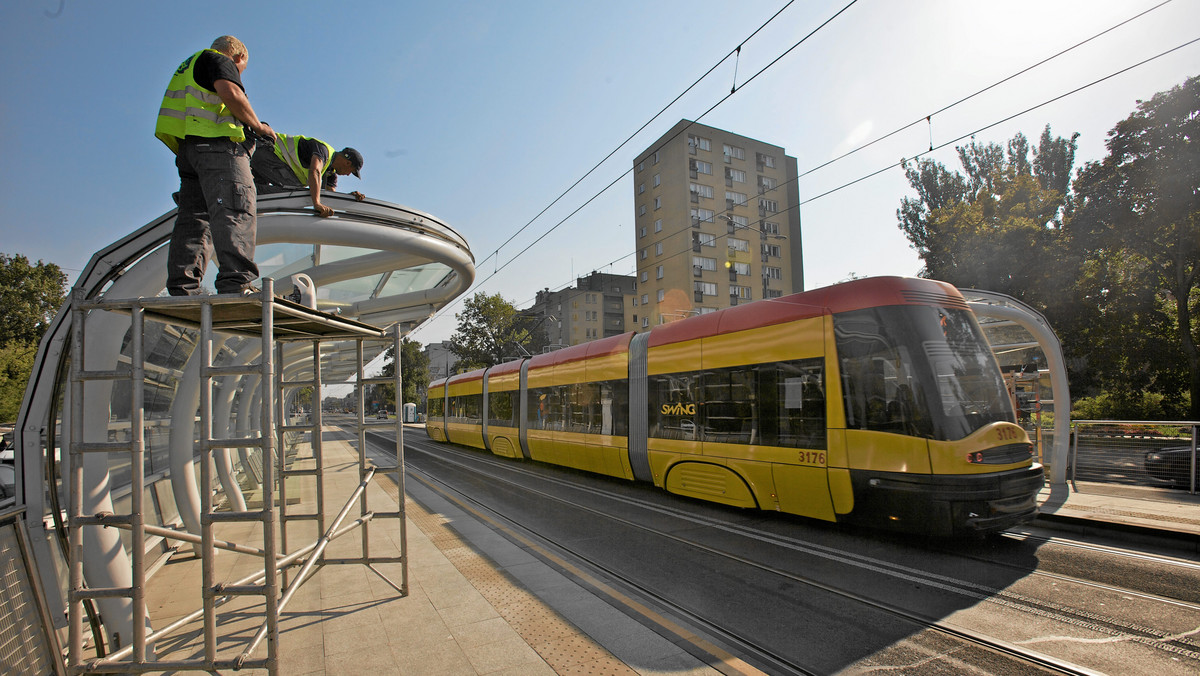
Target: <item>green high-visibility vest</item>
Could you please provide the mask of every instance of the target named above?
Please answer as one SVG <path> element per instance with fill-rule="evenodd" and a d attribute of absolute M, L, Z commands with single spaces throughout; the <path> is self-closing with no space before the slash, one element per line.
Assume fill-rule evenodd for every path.
<path fill-rule="evenodd" d="M 195 63 L 204 51 L 220 52 L 209 49 L 198 52 L 182 62 L 171 79 L 163 98 L 156 124 L 155 136 L 164 142 L 172 151 L 177 153 L 180 141 L 189 135 L 211 138 L 227 137 L 238 142 L 245 140 L 245 131 L 241 124 L 226 107 L 217 93 L 205 89 L 197 84 L 194 78 Z"/>
<path fill-rule="evenodd" d="M 308 168 L 302 165 L 298 149 L 299 142 L 309 140 L 314 141 L 324 146 L 328 152 L 327 158 L 322 169 L 322 176 L 332 171 L 332 163 L 335 151 L 331 145 L 319 139 L 298 135 L 292 135 L 277 133 L 274 148 L 275 155 L 288 166 L 297 177 L 301 185 L 308 185 L 309 172 Z M 311 160 L 311 156 L 302 159 Z"/>

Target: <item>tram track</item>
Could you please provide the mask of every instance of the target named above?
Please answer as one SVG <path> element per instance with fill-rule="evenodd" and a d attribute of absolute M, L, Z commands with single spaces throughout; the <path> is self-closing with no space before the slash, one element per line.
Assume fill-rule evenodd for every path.
<path fill-rule="evenodd" d="M 918 613 L 880 599 L 872 598 L 705 543 L 613 514 L 613 510 L 589 507 L 556 494 L 531 487 L 511 477 L 533 479 L 642 510 L 779 547 L 830 559 L 840 565 L 853 565 L 885 573 L 909 583 L 965 596 L 976 602 L 998 603 L 1022 613 L 1035 613 L 1047 619 L 1099 633 L 1166 646 L 1162 648 L 1185 658 L 1200 660 L 1200 646 L 1189 643 L 1167 645 L 1180 639 L 1161 632 L 1093 614 L 1083 613 L 1004 590 L 934 574 L 895 563 L 831 549 L 738 524 L 722 522 L 675 508 L 598 490 L 573 482 L 527 470 L 518 464 L 440 445 L 432 450 L 410 441 L 407 445 L 411 450 L 430 454 L 436 461 L 450 464 L 455 471 L 473 474 L 489 482 L 502 482 L 537 499 L 584 511 L 595 517 L 604 518 L 727 561 L 870 608 L 911 624 L 915 628 L 932 631 L 959 641 L 1004 656 L 1049 673 L 1093 673 L 1088 669 L 980 632 Z M 664 596 L 615 569 L 591 560 L 588 564 L 693 622 L 761 657 L 782 665 L 790 662 L 748 637 L 709 622 L 700 614 Z M 587 559 L 567 544 L 521 525 L 533 535 L 562 551 Z M 461 499 L 491 512 L 495 510 L 456 490 Z M 808 673 L 802 665 L 791 665 L 789 672 Z M 422 472 L 431 481 L 440 481 L 429 473 Z"/>

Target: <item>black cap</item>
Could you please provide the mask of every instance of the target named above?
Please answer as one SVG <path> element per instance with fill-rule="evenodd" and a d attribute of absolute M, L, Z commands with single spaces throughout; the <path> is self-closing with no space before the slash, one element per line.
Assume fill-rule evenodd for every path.
<path fill-rule="evenodd" d="M 352 174 L 360 179 L 360 171 L 363 165 L 363 157 L 358 151 L 350 147 L 346 147 L 339 153 L 343 156 L 350 162 L 354 169 Z"/>

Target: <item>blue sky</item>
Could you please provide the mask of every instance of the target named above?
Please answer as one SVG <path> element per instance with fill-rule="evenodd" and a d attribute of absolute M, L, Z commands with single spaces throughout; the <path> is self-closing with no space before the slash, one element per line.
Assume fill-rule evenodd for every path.
<path fill-rule="evenodd" d="M 366 157 L 361 181 L 346 177 L 343 187 L 434 214 L 462 233 L 473 246 L 481 281 L 564 218 L 564 223 L 479 288 L 525 306 L 540 288 L 559 288 L 594 270 L 630 275 L 634 271 L 633 186 L 629 171 L 634 156 L 683 117 L 786 147 L 803 172 L 917 119 L 922 123 L 801 179 L 806 287 L 815 288 L 855 275 L 916 274 L 921 264 L 896 226 L 900 198 L 913 194 L 897 168 L 820 197 L 825 192 L 993 123 L 1200 36 L 1200 1 L 1177 0 L 1052 62 L 924 122 L 924 116 L 1151 7 L 1159 0 L 1006 0 L 860 0 L 792 52 L 778 57 L 850 1 L 796 1 L 711 75 L 494 256 L 494 250 L 787 3 L 750 0 L 555 2 L 205 2 L 26 0 L 1 5 L 0 131 L 13 176 L 0 186 L 0 251 L 58 263 L 73 277 L 96 251 L 166 212 L 178 182 L 171 154 L 152 135 L 156 109 L 171 71 L 181 60 L 223 33 L 239 36 L 251 51 L 244 82 L 257 113 L 280 131 L 318 136 L 337 146 L 354 145 Z M 1002 143 L 1019 130 L 1035 141 L 1047 123 L 1058 136 L 1080 132 L 1078 162 L 1103 158 L 1106 133 L 1142 100 L 1200 73 L 1200 42 L 980 133 L 976 141 Z M 453 308 L 413 335 L 423 343 L 447 339 L 454 330 Z M 929 155 L 957 169 L 953 146 Z M 616 184 L 574 215 L 566 217 L 615 180 Z M 707 114 L 736 81 L 740 90 Z"/>

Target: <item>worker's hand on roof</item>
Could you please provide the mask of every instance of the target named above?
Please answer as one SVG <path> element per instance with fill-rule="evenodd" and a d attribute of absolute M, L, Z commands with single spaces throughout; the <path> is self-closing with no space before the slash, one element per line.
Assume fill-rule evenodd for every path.
<path fill-rule="evenodd" d="M 358 191 L 352 191 L 350 194 L 358 201 L 360 202 L 365 200 L 365 195 Z"/>
<path fill-rule="evenodd" d="M 331 217 L 335 211 L 333 209 L 323 204 L 318 203 L 314 205 L 314 209 L 320 217 Z"/>

